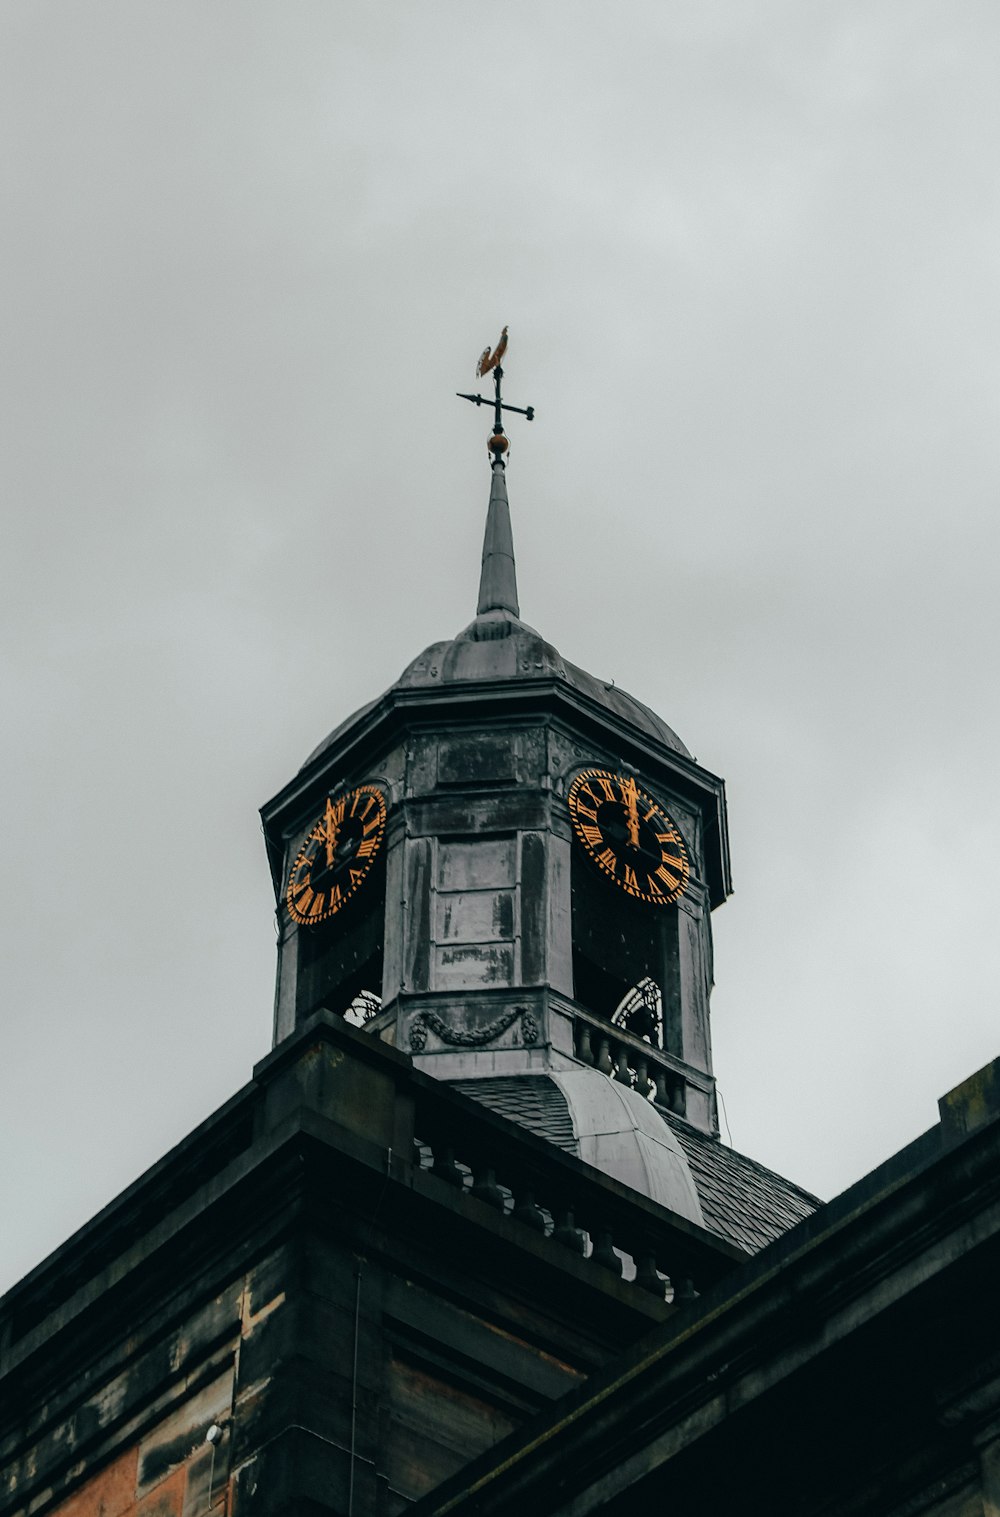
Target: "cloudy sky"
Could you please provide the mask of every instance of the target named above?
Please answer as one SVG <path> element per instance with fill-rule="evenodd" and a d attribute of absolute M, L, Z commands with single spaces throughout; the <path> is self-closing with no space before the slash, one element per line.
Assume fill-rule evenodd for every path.
<path fill-rule="evenodd" d="M 508 391 L 538 417 L 514 427 L 509 477 L 523 616 L 570 658 L 652 704 L 729 788 L 735 895 L 716 915 L 715 1065 L 734 1144 L 824 1195 L 835 1193 L 934 1122 L 938 1096 L 1000 1052 L 998 912 L 997 488 L 1000 15 L 994 0 L 677 0 L 364 3 L 360 0 L 8 0 L 0 12 L 2 573 L 3 1055 L 0 1065 L 0 1286 L 11 1283 L 244 1083 L 271 1042 L 273 901 L 256 812 L 338 720 L 388 685 L 425 644 L 458 631 L 473 614 L 488 483 L 484 417 L 459 401 L 480 350 L 509 322 Z"/>

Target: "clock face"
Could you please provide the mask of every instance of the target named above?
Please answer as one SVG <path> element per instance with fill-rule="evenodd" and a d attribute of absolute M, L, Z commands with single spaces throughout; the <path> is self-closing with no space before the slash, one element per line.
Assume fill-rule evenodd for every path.
<path fill-rule="evenodd" d="M 362 887 L 380 851 L 383 842 L 386 818 L 386 802 L 382 791 L 374 785 L 363 784 L 337 797 L 328 797 L 323 814 L 310 831 L 291 868 L 286 893 L 286 902 L 291 916 L 300 924 L 315 925 L 335 915 Z"/>
<path fill-rule="evenodd" d="M 569 790 L 568 803 L 573 826 L 585 851 L 606 877 L 636 900 L 663 907 L 676 901 L 686 888 L 690 871 L 688 855 L 677 826 L 659 803 L 638 787 L 632 777 L 595 767 L 578 773 Z"/>

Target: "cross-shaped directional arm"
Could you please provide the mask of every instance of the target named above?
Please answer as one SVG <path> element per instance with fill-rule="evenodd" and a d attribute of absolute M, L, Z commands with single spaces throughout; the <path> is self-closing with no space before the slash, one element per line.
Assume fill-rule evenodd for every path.
<path fill-rule="evenodd" d="M 508 411 L 524 415 L 528 421 L 534 420 L 534 408 L 530 406 L 523 408 L 503 403 L 501 397 L 501 383 L 503 375 L 502 367 L 498 366 L 494 369 L 495 387 L 495 396 L 492 402 L 486 397 L 476 394 L 469 394 L 462 392 L 456 392 L 457 396 L 479 405 L 494 405 L 494 436 L 499 436 L 503 434 L 502 413 Z"/>

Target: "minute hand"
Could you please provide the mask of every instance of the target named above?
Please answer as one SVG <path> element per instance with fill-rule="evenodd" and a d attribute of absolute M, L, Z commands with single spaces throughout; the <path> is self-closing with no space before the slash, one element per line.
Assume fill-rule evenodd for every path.
<path fill-rule="evenodd" d="M 634 782 L 622 782 L 620 786 L 626 809 L 626 823 L 630 846 L 639 849 L 639 823 L 637 807 L 637 794 Z"/>
<path fill-rule="evenodd" d="M 335 859 L 335 853 L 340 820 L 336 810 L 328 798 L 324 815 L 323 836 L 326 852 L 326 861 L 328 869 L 333 866 Z"/>

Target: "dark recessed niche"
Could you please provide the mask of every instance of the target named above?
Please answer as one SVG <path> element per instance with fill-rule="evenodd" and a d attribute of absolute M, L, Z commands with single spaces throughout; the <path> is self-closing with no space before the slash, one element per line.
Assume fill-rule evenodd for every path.
<path fill-rule="evenodd" d="M 382 991 L 385 899 L 385 867 L 367 881 L 363 893 L 340 914 L 314 928 L 300 926 L 296 990 L 296 1020 L 301 1020 L 322 1005 L 338 1013 L 344 1013 L 361 990 L 369 991 L 381 997 Z"/>
<path fill-rule="evenodd" d="M 669 1048 L 671 1021 L 668 1010 L 677 997 L 677 907 L 650 907 L 637 904 L 574 853 L 572 883 L 572 951 L 575 999 L 591 1012 L 609 1021 L 625 995 L 647 976 L 660 988 L 663 1003 L 666 1041 Z"/>

